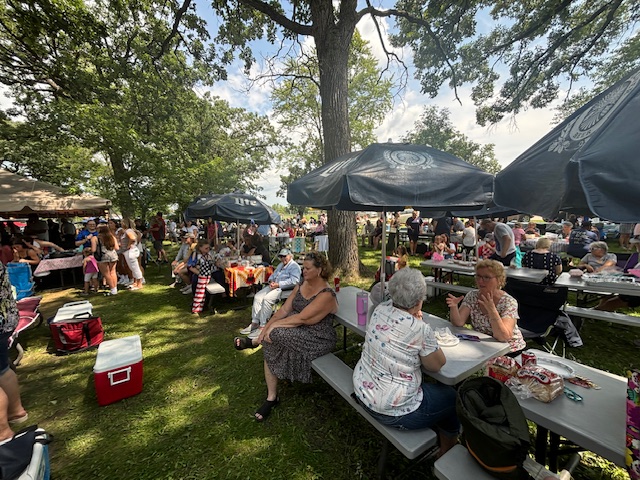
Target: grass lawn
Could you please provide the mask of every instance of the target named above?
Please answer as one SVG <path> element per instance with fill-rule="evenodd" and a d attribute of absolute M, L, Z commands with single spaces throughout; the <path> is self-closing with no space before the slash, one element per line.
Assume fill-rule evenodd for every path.
<path fill-rule="evenodd" d="M 50 451 L 53 476 L 59 480 L 112 479 L 373 479 L 381 436 L 316 375 L 311 385 L 283 383 L 279 394 L 282 401 L 265 424 L 254 422 L 253 413 L 266 397 L 260 349 L 238 352 L 232 348 L 232 337 L 251 320 L 248 300 L 245 308 L 196 318 L 190 314 L 190 298 L 169 287 L 169 267 L 152 265 L 146 270 L 147 287 L 135 292 L 124 291 L 115 297 L 91 296 L 94 312 L 102 317 L 107 340 L 139 333 L 142 340 L 144 360 L 144 391 L 139 395 L 102 408 L 97 405 L 92 373 L 96 350 L 63 357 L 52 355 L 49 330 L 44 326 L 23 333 L 19 338 L 26 351 L 18 371 L 23 400 L 32 420 L 55 435 Z M 621 375 L 637 359 L 640 352 L 631 342 L 640 335 L 639 330 L 590 321 L 582 331 L 586 347 L 570 352 L 581 362 Z M 595 455 L 584 454 L 575 478 L 594 479 L 627 479 L 627 473 Z M 47 319 L 64 303 L 80 299 L 78 289 L 45 290 L 41 310 Z M 343 285 L 352 284 L 368 288 L 380 253 L 361 249 L 362 262 L 371 268 L 371 276 L 354 281 L 342 280 Z M 404 457 L 394 450 L 389 457 L 390 476 L 405 466 Z M 426 305 L 425 310 L 441 316 L 445 313 L 444 300 L 438 299 Z M 428 465 L 413 473 L 410 478 L 433 479 Z M 353 366 L 359 357 L 357 351 L 349 351 L 345 360 Z M 348 334 L 352 344 L 362 340 L 355 335 Z M 417 267 L 420 260 L 412 256 L 411 265 Z M 221 312 L 229 304 L 219 304 Z"/>

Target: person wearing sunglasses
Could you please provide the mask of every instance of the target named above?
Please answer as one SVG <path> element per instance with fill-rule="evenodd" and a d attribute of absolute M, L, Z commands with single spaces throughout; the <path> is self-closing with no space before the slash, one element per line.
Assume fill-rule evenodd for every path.
<path fill-rule="evenodd" d="M 477 263 L 475 269 L 475 278 L 478 289 L 459 297 L 449 294 L 446 301 L 450 311 L 450 322 L 456 326 L 462 326 L 469 321 L 475 330 L 492 336 L 500 341 L 509 343 L 511 351 L 510 356 L 516 356 L 527 346 L 517 325 L 518 313 L 518 304 L 514 298 L 502 290 L 506 282 L 506 276 L 504 267 L 500 262 L 493 260 L 482 260 Z"/>

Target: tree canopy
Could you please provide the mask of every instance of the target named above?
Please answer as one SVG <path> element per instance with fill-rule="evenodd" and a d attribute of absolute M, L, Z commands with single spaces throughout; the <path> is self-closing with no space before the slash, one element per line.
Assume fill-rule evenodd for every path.
<path fill-rule="evenodd" d="M 98 0 L 89 4 L 79 1 L 55 0 L 44 2 L 23 3 L 10 0 L 0 12 L 0 80 L 11 87 L 16 109 L 7 113 L 21 116 L 25 125 L 6 124 L 3 132 L 29 141 L 27 145 L 37 145 L 49 154 L 39 156 L 37 162 L 26 156 L 25 147 L 5 136 L 5 163 L 32 175 L 75 188 L 81 185 L 108 198 L 129 217 L 173 204 L 184 205 L 200 193 L 256 189 L 254 181 L 269 164 L 272 147 L 278 145 L 276 132 L 266 118 L 229 106 L 227 102 L 208 96 L 197 96 L 193 88 L 204 83 L 210 83 L 221 75 L 205 45 L 209 36 L 189 0 L 182 4 L 146 0 L 136 3 Z M 56 168 L 59 152 L 63 149 L 84 153 L 72 159 L 67 180 L 48 173 Z"/>
<path fill-rule="evenodd" d="M 287 59 L 279 81 L 271 94 L 275 117 L 290 140 L 288 145 L 280 155 L 280 167 L 287 172 L 281 178 L 280 195 L 285 192 L 289 183 L 323 164 L 323 130 L 321 114 L 321 101 L 319 87 L 319 69 L 315 48 L 303 53 L 301 57 Z M 376 141 L 374 130 L 382 122 L 392 106 L 392 94 L 393 80 L 384 76 L 380 70 L 367 42 L 356 32 L 350 48 L 348 88 L 349 114 L 349 123 L 351 127 L 350 150 L 359 150 Z"/>
<path fill-rule="evenodd" d="M 494 144 L 481 145 L 471 140 L 454 126 L 450 118 L 450 113 L 448 109 L 435 106 L 429 106 L 424 109 L 422 116 L 414 125 L 414 129 L 406 135 L 403 141 L 416 144 L 428 145 L 432 147 L 452 154 L 490 173 L 496 174 L 501 168 L 495 156 Z"/>

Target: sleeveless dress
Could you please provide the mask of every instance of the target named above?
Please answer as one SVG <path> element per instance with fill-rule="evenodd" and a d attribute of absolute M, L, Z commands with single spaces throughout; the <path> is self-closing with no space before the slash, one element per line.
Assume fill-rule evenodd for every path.
<path fill-rule="evenodd" d="M 331 352 L 335 348 L 337 340 L 336 332 L 333 326 L 334 314 L 330 314 L 314 325 L 303 325 L 292 328 L 274 328 L 270 335 L 272 343 L 262 342 L 264 358 L 272 373 L 279 379 L 285 379 L 307 383 L 311 383 L 311 363 L 314 359 Z M 324 292 L 330 292 L 335 299 L 336 293 L 329 286 L 307 300 L 298 290 L 293 300 L 291 315 L 299 313 L 314 300 L 317 295 Z"/>

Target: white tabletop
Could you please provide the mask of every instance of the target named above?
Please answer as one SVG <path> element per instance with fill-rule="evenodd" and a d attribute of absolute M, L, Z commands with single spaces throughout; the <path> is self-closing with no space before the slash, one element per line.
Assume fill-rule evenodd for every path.
<path fill-rule="evenodd" d="M 563 358 L 552 357 L 571 366 L 576 370 L 578 375 L 588 378 L 601 387 L 600 390 L 583 388 L 566 382 L 566 386 L 583 397 L 583 402 L 575 402 L 562 395 L 548 404 L 531 398 L 519 400 L 527 418 L 539 425 L 568 439 L 580 446 L 601 456 L 620 466 L 624 466 L 625 435 L 626 427 L 626 380 L 622 377 L 589 367 Z M 550 354 L 536 350 L 530 350 L 538 356 L 550 356 Z"/>
<path fill-rule="evenodd" d="M 622 283 L 610 284 L 600 283 L 589 285 L 580 277 L 571 277 L 568 272 L 563 272 L 556 281 L 554 286 L 567 287 L 572 290 L 597 292 L 602 293 L 620 294 L 634 296 L 640 296 L 640 286 L 629 285 Z"/>
<path fill-rule="evenodd" d="M 535 283 L 541 282 L 547 275 L 548 271 L 540 269 L 526 268 L 513 268 L 505 267 L 506 275 L 508 278 L 512 278 L 523 281 Z M 461 264 L 450 260 L 436 261 L 428 260 L 420 263 L 421 266 L 432 267 L 459 273 L 472 275 L 475 269 L 474 265 Z"/>
<path fill-rule="evenodd" d="M 429 324 L 432 328 L 447 327 L 454 333 L 464 333 L 477 336 L 481 339 L 480 343 L 461 339 L 458 345 L 450 347 L 441 347 L 448 361 L 439 372 L 423 372 L 444 384 L 455 385 L 483 367 L 486 361 L 509 351 L 508 343 L 500 342 L 488 335 L 461 327 L 455 327 L 449 322 L 436 316 L 423 312 L 423 320 Z M 337 294 L 339 307 L 336 316 L 338 322 L 358 334 L 364 337 L 366 332 L 366 326 L 357 325 L 356 300 L 356 293 L 362 290 L 355 287 L 343 287 Z M 371 303 L 368 317 L 369 319 L 373 310 Z"/>

